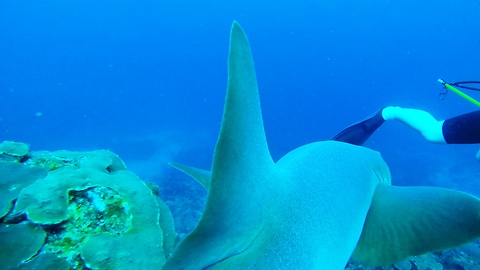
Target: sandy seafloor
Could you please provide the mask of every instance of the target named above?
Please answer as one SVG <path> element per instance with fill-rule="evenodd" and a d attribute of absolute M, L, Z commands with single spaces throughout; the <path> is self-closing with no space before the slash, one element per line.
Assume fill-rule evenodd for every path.
<path fill-rule="evenodd" d="M 229 28 L 233 20 L 239 21 L 249 36 L 256 65 L 266 131 L 272 156 L 276 160 L 292 149 L 313 141 L 329 139 L 343 128 L 388 105 L 395 105 L 425 109 L 441 120 L 478 108 L 450 92 L 443 100 L 437 98 L 443 87 L 436 82 L 439 77 L 447 81 L 480 80 L 480 2 L 475 0 L 422 2 L 414 1 L 295 1 L 144 1 L 140 3 L 124 1 L 53 1 L 48 2 L 28 1 L 3 1 L 0 7 L 0 139 L 26 142 L 35 150 L 80 150 L 109 149 L 120 155 L 129 168 L 143 179 L 160 184 L 162 195 L 174 214 L 177 230 L 182 237 L 193 229 L 201 213 L 206 197 L 206 191 L 193 180 L 168 166 L 168 162 L 174 161 L 206 169 L 210 167 L 213 150 L 220 125 L 226 82 L 226 67 Z M 390 166 L 394 185 L 427 185 L 453 188 L 480 196 L 480 164 L 475 157 L 479 145 L 438 145 L 429 143 L 401 123 L 391 122 L 383 125 L 365 145 L 380 152 Z M 479 269 L 480 253 L 477 242 L 460 249 L 436 253 L 423 258 L 429 266 L 396 265 L 396 269 L 442 269 L 437 263 L 443 263 L 445 269 Z M 468 91 L 475 98 L 480 98 L 480 93 Z"/>

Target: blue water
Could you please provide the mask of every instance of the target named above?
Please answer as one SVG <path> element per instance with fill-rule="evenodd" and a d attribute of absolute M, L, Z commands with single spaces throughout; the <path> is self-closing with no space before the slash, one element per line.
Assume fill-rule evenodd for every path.
<path fill-rule="evenodd" d="M 425 109 L 442 119 L 475 110 L 475 106 L 450 92 L 443 101 L 437 97 L 442 88 L 437 79 L 442 78 L 448 81 L 480 80 L 480 1 L 415 1 L 260 1 L 151 1 L 91 1 L 52 0 L 48 1 L 0 1 L 0 139 L 28 142 L 33 150 L 78 150 L 111 149 L 122 157 L 129 167 L 144 178 L 155 181 L 163 177 L 187 179 L 166 166 L 167 162 L 173 160 L 209 169 L 221 119 L 227 76 L 228 35 L 233 20 L 239 21 L 249 37 L 255 59 L 266 130 L 272 154 L 276 160 L 292 149 L 308 142 L 329 139 L 344 127 L 365 117 L 388 104 Z M 447 186 L 480 194 L 480 166 L 474 157 L 479 146 L 449 146 L 427 143 L 418 134 L 399 123 L 386 123 L 365 145 L 380 151 L 390 166 L 396 184 Z"/>

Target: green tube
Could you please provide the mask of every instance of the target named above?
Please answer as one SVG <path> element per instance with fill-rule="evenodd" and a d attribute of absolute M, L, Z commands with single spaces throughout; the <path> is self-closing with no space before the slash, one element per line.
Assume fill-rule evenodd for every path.
<path fill-rule="evenodd" d="M 474 104 L 478 106 L 480 106 L 480 102 L 479 102 L 466 94 L 457 89 L 449 84 L 446 83 L 444 84 L 447 89 L 451 90 L 462 97 L 466 99 Z"/>

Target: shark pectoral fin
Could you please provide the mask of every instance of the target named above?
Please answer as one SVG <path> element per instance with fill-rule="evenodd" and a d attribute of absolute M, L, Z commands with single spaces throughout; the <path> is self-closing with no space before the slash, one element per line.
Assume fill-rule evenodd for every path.
<path fill-rule="evenodd" d="M 380 184 L 376 189 L 363 229 L 361 236 L 352 257 L 356 261 L 369 265 L 385 265 L 403 260 L 408 257 L 457 246 L 476 239 L 480 237 L 480 200 L 474 196 L 458 191 L 448 189 L 432 187 L 398 187 Z"/>
<path fill-rule="evenodd" d="M 203 186 L 208 190 L 209 188 L 211 177 L 211 172 L 207 170 L 200 169 L 186 165 L 181 164 L 173 162 L 171 162 L 168 164 L 190 176 Z"/>

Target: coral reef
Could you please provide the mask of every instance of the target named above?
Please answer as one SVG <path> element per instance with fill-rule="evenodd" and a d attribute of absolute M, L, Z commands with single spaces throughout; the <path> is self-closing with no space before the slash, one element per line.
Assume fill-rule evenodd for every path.
<path fill-rule="evenodd" d="M 170 179 L 161 182 L 161 186 L 144 182 L 126 168 L 122 160 L 112 152 L 104 150 L 85 152 L 58 151 L 54 152 L 40 151 L 29 152 L 27 144 L 15 142 L 2 142 L 0 149 L 0 269 L 160 269 L 178 241 L 177 233 L 174 227 L 174 220 L 180 235 L 185 236 L 194 228 L 203 207 L 206 195 L 204 188 L 193 181 L 174 181 Z M 367 267 L 352 261 L 344 269 L 395 270 L 480 269 L 480 242 L 473 242 L 458 248 L 410 258 L 402 262 L 383 267 Z M 175 214 L 173 218 L 167 203 Z M 167 204 L 159 198 L 161 193 Z"/>
<path fill-rule="evenodd" d="M 0 237 L 1 241 L 0 250 L 0 264 L 2 269 L 12 269 L 16 267 L 19 261 L 24 261 L 35 255 L 42 246 L 46 236 L 46 232 L 32 224 L 24 223 L 22 224 L 8 225 L 0 224 Z M 18 241 L 20 236 L 23 241 Z"/>
<path fill-rule="evenodd" d="M 0 238 L 0 269 L 157 269 L 162 266 L 178 241 L 171 212 L 164 202 L 158 196 L 158 187 L 144 182 L 133 173 L 127 170 L 122 160 L 110 151 L 100 150 L 89 152 L 47 151 L 29 152 L 25 144 L 13 142 L 0 143 Z"/>
<path fill-rule="evenodd" d="M 0 143 L 0 154 L 4 160 L 6 159 L 13 160 L 20 159 L 28 154 L 29 150 L 29 148 L 27 144 L 19 142 L 8 141 L 4 141 Z"/>
<path fill-rule="evenodd" d="M 47 175 L 48 171 L 41 168 L 31 167 L 27 167 L 22 164 L 14 162 L 8 162 L 0 161 L 0 218 L 5 216 L 12 208 L 12 203 L 18 196 L 23 189 L 33 183 L 37 180 L 42 178 Z"/>

